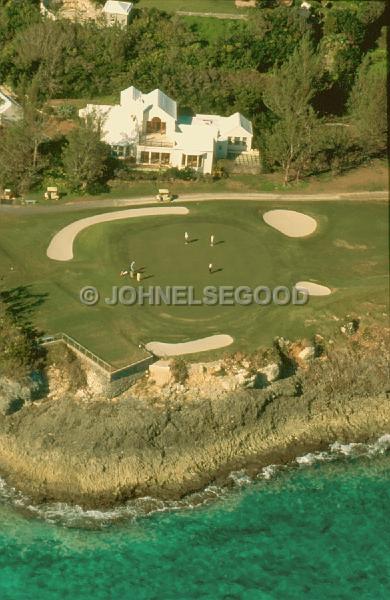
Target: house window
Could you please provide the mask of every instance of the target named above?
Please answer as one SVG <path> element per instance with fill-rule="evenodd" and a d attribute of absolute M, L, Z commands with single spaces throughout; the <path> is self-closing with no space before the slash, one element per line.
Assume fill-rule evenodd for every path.
<path fill-rule="evenodd" d="M 184 153 L 182 156 L 182 165 L 183 167 L 186 166 L 186 156 Z"/>
<path fill-rule="evenodd" d="M 244 137 L 242 140 L 243 143 L 246 147 L 247 143 L 247 137 Z"/>
<path fill-rule="evenodd" d="M 124 158 L 126 155 L 126 147 L 118 145 L 114 145 L 116 146 L 112 146 L 112 149 L 113 155 L 119 158 Z"/>
<path fill-rule="evenodd" d="M 151 155 L 151 164 L 159 164 L 160 160 L 160 154 L 157 152 L 152 152 Z"/>
<path fill-rule="evenodd" d="M 169 165 L 170 163 L 170 154 L 168 153 L 162 153 L 161 156 L 161 164 L 165 165 Z"/>
<path fill-rule="evenodd" d="M 200 158 L 196 155 L 188 155 L 187 158 L 187 166 L 191 167 L 192 168 L 196 168 L 198 165 L 198 158 Z"/>
<path fill-rule="evenodd" d="M 228 144 L 230 144 L 230 146 L 233 142 L 232 137 L 228 137 Z"/>
<path fill-rule="evenodd" d="M 141 151 L 141 153 L 140 162 L 143 163 L 149 164 L 150 160 L 150 154 L 149 152 Z"/>
<path fill-rule="evenodd" d="M 147 122 L 147 133 L 158 133 L 165 134 L 166 132 L 166 123 L 162 122 L 160 118 L 158 117 L 154 117 L 151 119 L 152 120 Z"/>
<path fill-rule="evenodd" d="M 239 137 L 235 137 L 234 140 L 234 144 L 236 145 L 240 144 L 241 139 Z"/>
<path fill-rule="evenodd" d="M 199 156 L 198 159 L 198 166 L 199 168 L 203 167 L 204 158 L 203 156 Z"/>

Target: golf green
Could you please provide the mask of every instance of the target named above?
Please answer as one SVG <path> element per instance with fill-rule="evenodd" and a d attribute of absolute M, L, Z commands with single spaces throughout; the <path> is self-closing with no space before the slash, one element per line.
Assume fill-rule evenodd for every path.
<path fill-rule="evenodd" d="M 386 305 L 386 242 L 387 236 L 386 205 L 382 203 L 335 203 L 243 202 L 188 203 L 189 215 L 138 218 L 95 225 L 79 233 L 74 244 L 74 259 L 67 262 L 52 261 L 46 255 L 46 249 L 54 234 L 72 221 L 105 211 L 19 215 L 3 214 L 0 226 L 0 254 L 4 286 L 8 289 L 23 286 L 34 303 L 29 316 L 46 333 L 65 332 L 114 365 L 120 366 L 142 357 L 138 344 L 153 341 L 176 343 L 218 334 L 228 334 L 235 338 L 231 350 L 254 351 L 257 347 L 271 343 L 275 336 L 300 337 L 323 331 L 337 319 L 356 311 L 383 310 Z M 299 280 L 310 280 L 328 286 L 334 291 L 330 296 L 310 299 L 306 306 L 211 305 L 187 306 L 106 304 L 105 298 L 111 298 L 113 286 L 193 286 L 195 299 L 201 299 L 206 286 L 292 287 Z M 273 208 L 293 209 L 312 216 L 319 223 L 316 232 L 307 238 L 291 239 L 265 224 L 261 214 Z M 84 286 L 94 286 L 99 291 L 100 301 L 94 306 L 85 306 L 80 302 L 79 293 Z M 129 269 L 130 260 L 134 260 L 144 279 L 139 283 L 127 276 L 121 278 L 120 271 Z M 215 235 L 215 246 L 210 246 L 210 234 Z M 185 244 L 184 235 L 187 230 L 191 243 Z M 218 357 L 218 350 L 204 356 Z M 213 272 L 209 273 L 208 264 L 213 263 Z"/>

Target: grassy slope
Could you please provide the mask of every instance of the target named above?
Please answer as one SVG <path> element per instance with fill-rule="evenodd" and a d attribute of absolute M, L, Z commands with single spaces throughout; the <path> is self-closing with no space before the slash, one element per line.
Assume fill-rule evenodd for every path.
<path fill-rule="evenodd" d="M 385 161 L 376 160 L 367 166 L 363 166 L 336 177 L 328 174 L 306 180 L 297 185 L 293 184 L 287 187 L 282 186 L 280 173 L 251 175 L 245 174 L 232 176 L 228 178 L 213 182 L 202 181 L 196 182 L 176 181 L 172 182 L 154 181 L 114 182 L 110 192 L 98 195 L 81 197 L 74 194 L 63 195 L 59 203 L 65 203 L 76 200 L 88 202 L 90 200 L 127 198 L 147 196 L 154 198 L 160 187 L 169 187 L 172 193 L 179 195 L 187 193 L 212 193 L 235 192 L 241 193 L 250 192 L 272 192 L 293 194 L 298 193 L 306 194 L 325 193 L 346 193 L 364 191 L 380 191 L 388 189 L 388 167 Z M 28 197 L 36 198 L 40 204 L 53 204 L 52 200 L 44 202 L 43 191 L 28 193 Z M 61 183 L 57 184 L 62 192 Z"/>
<path fill-rule="evenodd" d="M 5 286 L 31 285 L 31 293 L 48 294 L 43 303 L 32 311 L 33 320 L 47 332 L 65 331 L 105 359 L 118 366 L 140 357 L 138 343 L 153 340 L 177 342 L 217 333 L 229 333 L 237 339 L 233 348 L 250 351 L 263 344 L 269 344 L 276 335 L 291 337 L 308 335 L 334 324 L 333 316 L 343 317 L 347 313 L 375 310 L 386 303 L 386 247 L 387 231 L 386 208 L 383 203 L 307 203 L 298 205 L 300 210 L 314 216 L 319 222 L 319 231 L 309 239 L 297 240 L 286 238 L 263 223 L 259 214 L 270 208 L 298 208 L 290 203 L 223 203 L 189 204 L 191 215 L 186 217 L 153 218 L 107 224 L 90 228 L 81 234 L 75 243 L 75 259 L 67 264 L 47 260 L 46 249 L 51 236 L 66 224 L 85 216 L 87 212 L 34 216 L 2 215 L 0 226 L 0 264 Z M 82 307 L 78 299 L 79 290 L 86 285 L 95 285 L 105 298 L 113 285 L 129 284 L 118 275 L 121 268 L 127 266 L 129 257 L 134 257 L 150 277 L 144 285 L 195 285 L 199 293 L 205 285 L 291 285 L 298 280 L 310 279 L 329 285 L 338 291 L 330 297 L 312 299 L 306 307 L 136 307 L 110 307 L 101 303 L 95 307 Z M 206 243 L 211 231 L 225 242 L 212 249 Z M 206 271 L 209 259 L 224 270 L 210 277 Z M 183 234 L 186 229 L 200 241 L 184 247 Z M 343 240 L 356 249 L 347 249 L 335 240 Z"/>
<path fill-rule="evenodd" d="M 203 17 L 183 16 L 182 18 L 189 27 L 190 27 L 200 35 L 201 39 L 206 40 L 210 43 L 215 42 L 219 37 L 227 36 L 238 27 L 247 27 L 247 21 L 236 21 L 225 19 L 216 19 L 212 17 Z"/>

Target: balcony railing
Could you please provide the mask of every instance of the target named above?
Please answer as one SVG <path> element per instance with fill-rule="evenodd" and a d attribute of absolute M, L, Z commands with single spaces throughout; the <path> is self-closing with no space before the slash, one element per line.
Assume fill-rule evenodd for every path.
<path fill-rule="evenodd" d="M 139 145 L 141 146 L 154 147 L 160 147 L 158 148 L 165 147 L 170 148 L 174 147 L 174 143 L 167 139 L 157 137 L 150 135 L 142 135 L 139 139 Z"/>

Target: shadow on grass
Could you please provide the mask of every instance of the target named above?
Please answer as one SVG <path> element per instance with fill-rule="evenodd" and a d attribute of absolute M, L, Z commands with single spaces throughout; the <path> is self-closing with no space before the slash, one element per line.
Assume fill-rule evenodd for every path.
<path fill-rule="evenodd" d="M 30 286 L 20 286 L 0 291 L 0 300 L 6 313 L 10 316 L 16 327 L 22 331 L 25 341 L 23 350 L 25 363 L 24 367 L 29 370 L 30 378 L 33 384 L 31 390 L 31 396 L 32 400 L 39 399 L 45 396 L 48 390 L 48 385 L 44 373 L 44 369 L 46 365 L 47 349 L 41 343 L 42 331 L 37 330 L 32 321 L 32 315 L 36 309 L 43 304 L 48 296 L 48 293 L 33 293 Z M 17 403 L 10 408 L 14 413 L 22 407 Z"/>
<path fill-rule="evenodd" d="M 14 318 L 28 323 L 30 322 L 30 318 L 35 309 L 43 304 L 48 296 L 48 293 L 33 293 L 31 289 L 31 285 L 26 286 L 19 286 L 0 292 L 0 299 L 7 306 L 7 310 Z"/>

